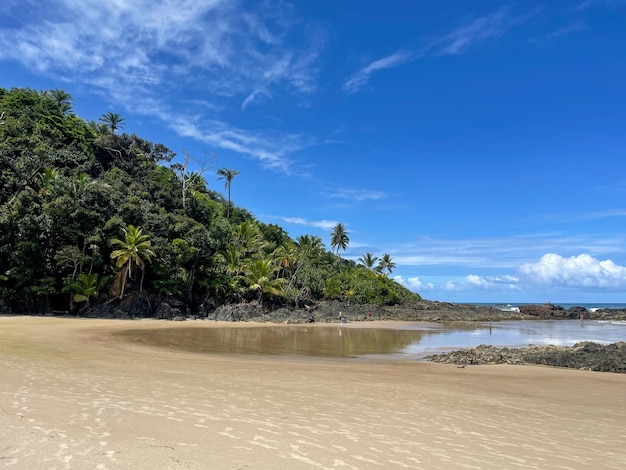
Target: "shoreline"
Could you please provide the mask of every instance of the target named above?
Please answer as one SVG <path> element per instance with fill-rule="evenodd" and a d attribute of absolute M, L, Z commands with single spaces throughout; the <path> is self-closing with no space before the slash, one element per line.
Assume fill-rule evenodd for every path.
<path fill-rule="evenodd" d="M 291 468 L 465 468 L 469 465 L 483 469 L 568 467 L 620 469 L 626 467 L 626 451 L 623 446 L 626 403 L 624 375 L 532 366 L 492 365 L 460 369 L 450 365 L 410 361 L 355 362 L 263 356 L 202 355 L 129 343 L 111 333 L 132 328 L 222 327 L 212 322 L 93 320 L 40 317 L 4 317 L 0 319 L 0 463 L 18 468 L 169 468 L 174 469 Z M 250 325 L 228 323 L 229 328 Z"/>

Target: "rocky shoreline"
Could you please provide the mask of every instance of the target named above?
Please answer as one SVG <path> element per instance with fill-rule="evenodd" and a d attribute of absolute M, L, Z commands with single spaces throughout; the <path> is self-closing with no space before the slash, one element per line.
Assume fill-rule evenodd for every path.
<path fill-rule="evenodd" d="M 349 321 L 386 320 L 444 322 L 518 320 L 522 319 L 537 320 L 587 319 L 592 320 L 626 320 L 626 309 L 602 309 L 595 311 L 590 311 L 582 307 L 574 307 L 567 309 L 554 304 L 536 305 L 519 305 L 519 311 L 503 311 L 493 307 L 425 300 L 400 305 L 386 306 L 354 304 L 336 301 L 320 301 L 300 308 L 268 306 L 255 302 L 226 304 L 215 308 L 208 305 L 201 305 L 192 312 L 190 306 L 176 299 L 155 297 L 138 293 L 127 296 L 123 299 L 96 305 L 79 311 L 74 316 L 70 312 L 50 311 L 42 314 L 49 315 L 63 315 L 91 318 L 127 319 L 150 318 L 170 320 L 203 319 L 225 321 L 248 321 L 295 324 L 320 322 L 325 323 L 338 321 L 337 317 L 339 312 Z M 0 303 L 3 307 L 0 313 L 4 315 L 15 313 L 7 305 Z"/>
<path fill-rule="evenodd" d="M 336 322 L 339 311 L 349 321 L 386 320 L 443 322 L 476 321 L 493 321 L 531 319 L 547 319 L 554 320 L 583 318 L 593 320 L 626 320 L 626 310 L 604 309 L 591 312 L 582 307 L 574 307 L 567 309 L 554 304 L 538 305 L 521 305 L 518 311 L 504 311 L 491 307 L 424 300 L 395 306 L 360 305 L 336 301 L 322 301 L 299 308 L 289 307 L 272 307 L 254 302 L 223 305 L 215 308 L 202 304 L 194 314 L 183 302 L 172 299 L 157 299 L 146 296 L 134 295 L 114 303 L 102 304 L 79 312 L 79 316 L 94 318 L 119 318 L 123 319 L 144 318 L 151 318 L 172 320 L 203 319 L 225 321 L 250 321 L 293 324 L 323 322 L 321 323 Z"/>
<path fill-rule="evenodd" d="M 424 358 L 433 362 L 455 364 L 459 366 L 487 364 L 529 364 L 544 365 L 594 371 L 621 373 L 626 373 L 626 343 L 622 342 L 605 345 L 587 341 L 578 343 L 571 347 L 551 346 L 536 346 L 532 345 L 526 348 L 502 348 L 486 345 L 481 345 L 475 348 L 469 348 L 447 353 L 432 355 Z"/>

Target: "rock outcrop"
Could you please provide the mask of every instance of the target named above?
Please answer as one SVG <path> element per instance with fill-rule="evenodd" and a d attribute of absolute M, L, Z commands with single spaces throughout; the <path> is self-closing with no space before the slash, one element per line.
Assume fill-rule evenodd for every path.
<path fill-rule="evenodd" d="M 587 341 L 578 343 L 571 347 L 551 346 L 530 346 L 526 348 L 502 348 L 486 345 L 481 345 L 475 348 L 462 349 L 458 351 L 428 356 L 426 359 L 434 362 L 449 363 L 461 365 L 496 364 L 536 364 L 607 372 L 626 373 L 626 343 L 622 342 L 605 345 Z"/>

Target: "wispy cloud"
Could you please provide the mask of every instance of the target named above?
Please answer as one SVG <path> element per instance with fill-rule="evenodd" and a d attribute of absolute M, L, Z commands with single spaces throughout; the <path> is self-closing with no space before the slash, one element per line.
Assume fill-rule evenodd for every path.
<path fill-rule="evenodd" d="M 180 116 L 170 122 L 170 126 L 180 135 L 184 137 L 190 137 L 215 147 L 229 150 L 252 157 L 258 160 L 264 168 L 275 170 L 288 174 L 297 173 L 292 164 L 291 155 L 302 149 L 317 144 L 312 138 L 298 134 L 287 134 L 257 133 L 237 128 L 223 121 L 203 119 L 193 120 L 187 117 Z"/>
<path fill-rule="evenodd" d="M 583 219 L 596 219 L 612 217 L 626 217 L 626 209 L 612 209 L 610 210 L 600 211 L 583 214 L 581 217 Z"/>
<path fill-rule="evenodd" d="M 325 43 L 324 31 L 314 25 L 296 26 L 288 5 L 278 2 L 263 2 L 244 10 L 239 3 L 225 0 L 167 0 L 156 3 L 150 0 L 118 0 L 114 2 L 86 2 L 78 0 L 48 0 L 45 5 L 46 16 L 36 11 L 29 2 L 11 3 L 11 15 L 20 9 L 20 16 L 29 18 L 29 22 L 11 22 L 0 28 L 0 60 L 12 60 L 49 78 L 94 88 L 102 93 L 107 100 L 134 113 L 158 115 L 174 130 L 220 148 L 242 153 L 258 159 L 266 167 L 281 171 L 290 169 L 289 154 L 311 143 L 299 135 L 278 135 L 274 132 L 250 131 L 227 124 L 220 112 L 237 102 L 242 110 L 271 98 L 275 92 L 288 93 L 294 96 L 313 93 L 317 87 L 317 59 Z M 195 103 L 183 97 L 195 93 Z"/>
<path fill-rule="evenodd" d="M 345 92 L 352 93 L 356 92 L 369 81 L 372 74 L 378 71 L 391 68 L 397 67 L 410 61 L 413 57 L 413 53 L 408 51 L 399 51 L 386 57 L 376 60 L 372 62 L 362 69 L 358 71 L 347 80 L 342 87 Z"/>
<path fill-rule="evenodd" d="M 324 193 L 326 197 L 334 199 L 344 199 L 352 201 L 358 201 L 358 202 L 370 200 L 379 200 L 387 198 L 388 196 L 385 192 L 377 190 L 359 189 L 339 188 L 335 188 L 331 191 L 328 191 Z"/>
<path fill-rule="evenodd" d="M 262 89 L 255 89 L 246 97 L 241 106 L 242 111 L 249 105 L 262 100 L 264 98 L 270 98 L 269 94 L 266 90 Z"/>
<path fill-rule="evenodd" d="M 587 25 L 582 21 L 576 21 L 552 32 L 547 34 L 545 37 L 548 39 L 552 39 L 561 37 L 576 32 L 583 31 L 587 29 Z"/>
<path fill-rule="evenodd" d="M 513 15 L 508 7 L 503 7 L 497 11 L 475 19 L 469 23 L 431 41 L 420 49 L 412 50 L 401 50 L 390 55 L 372 62 L 352 75 L 344 84 L 342 88 L 345 92 L 354 93 L 358 91 L 369 82 L 374 73 L 386 69 L 397 67 L 412 61 L 428 56 L 458 55 L 479 44 L 489 39 L 501 36 L 513 27 L 523 23 L 536 14 L 537 10 L 521 15 Z"/>
<path fill-rule="evenodd" d="M 519 16 L 514 16 L 511 12 L 509 7 L 503 7 L 497 11 L 475 19 L 465 26 L 460 27 L 440 38 L 435 39 L 422 50 L 423 54 L 442 55 L 453 55 L 460 54 L 477 45 L 491 38 L 500 37 L 513 27 L 525 22 L 537 12 L 532 12 Z"/>
<path fill-rule="evenodd" d="M 338 222 L 333 220 L 325 220 L 311 221 L 303 218 L 297 217 L 271 216 L 266 216 L 269 218 L 276 218 L 281 220 L 286 223 L 291 224 L 322 229 L 325 230 L 332 230 L 336 226 Z"/>

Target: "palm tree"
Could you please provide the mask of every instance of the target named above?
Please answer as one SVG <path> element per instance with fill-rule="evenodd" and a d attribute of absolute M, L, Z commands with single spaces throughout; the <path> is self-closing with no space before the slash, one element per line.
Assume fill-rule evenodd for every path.
<path fill-rule="evenodd" d="M 374 265 L 375 265 L 378 258 L 370 253 L 367 253 L 358 259 L 359 263 L 369 269 L 373 269 Z"/>
<path fill-rule="evenodd" d="M 87 120 L 87 126 L 98 136 L 100 136 L 105 135 L 109 133 L 109 126 L 103 122 L 99 122 L 99 123 L 93 120 L 89 120 L 88 122 Z"/>
<path fill-rule="evenodd" d="M 308 257 L 321 253 L 324 249 L 321 237 L 305 234 L 297 237 L 295 243 L 298 250 L 303 256 Z"/>
<path fill-rule="evenodd" d="M 339 255 L 339 250 L 341 249 L 345 251 L 349 243 L 349 238 L 345 226 L 341 223 L 337 223 L 337 225 L 335 226 L 331 235 L 331 245 L 336 252 L 337 255 Z"/>
<path fill-rule="evenodd" d="M 124 129 L 122 124 L 126 121 L 120 114 L 108 112 L 101 116 L 99 120 L 107 126 L 111 133 L 115 134 L 118 129 Z"/>
<path fill-rule="evenodd" d="M 389 275 L 392 271 L 396 266 L 396 265 L 392 260 L 390 255 L 388 254 L 384 254 L 380 260 L 378 265 L 378 269 L 382 272 L 386 271 L 387 269 Z"/>
<path fill-rule="evenodd" d="M 125 236 L 124 241 L 117 239 L 111 240 L 111 244 L 121 247 L 111 253 L 111 258 L 116 260 L 116 267 L 120 268 L 119 277 L 121 287 L 120 292 L 120 299 L 123 298 L 126 278 L 131 278 L 132 274 L 132 269 L 135 265 L 142 271 L 142 275 L 140 283 L 140 292 L 142 290 L 144 275 L 145 262 L 150 262 L 155 253 L 150 249 L 151 243 L 148 235 L 142 233 L 142 228 L 129 225 L 128 230 L 122 229 Z"/>
<path fill-rule="evenodd" d="M 63 114 L 65 114 L 71 110 L 72 106 L 72 99 L 71 95 L 62 90 L 56 89 L 45 92 L 48 97 L 53 100 Z"/>
<path fill-rule="evenodd" d="M 252 222 L 245 221 L 235 227 L 234 240 L 234 244 L 241 254 L 241 256 L 246 257 L 250 255 L 255 255 L 259 253 L 267 246 L 267 242 L 263 238 L 258 225 Z"/>
<path fill-rule="evenodd" d="M 43 195 L 49 195 L 53 193 L 57 188 L 60 180 L 60 175 L 58 170 L 53 168 L 45 168 L 44 171 L 38 174 L 38 180 L 40 188 L 39 192 Z"/>
<path fill-rule="evenodd" d="M 97 295 L 105 288 L 108 281 L 108 277 L 99 278 L 98 273 L 80 273 L 76 282 L 70 283 L 70 289 L 74 292 L 73 301 L 77 303 L 86 302 L 85 307 L 89 307 L 90 298 Z"/>
<path fill-rule="evenodd" d="M 217 180 L 225 179 L 225 189 L 227 189 L 228 193 L 227 219 L 228 217 L 229 219 L 231 200 L 231 186 L 233 178 L 241 173 L 236 170 L 231 170 L 226 168 L 222 168 L 217 171 L 217 173 L 221 177 Z"/>
<path fill-rule="evenodd" d="M 252 261 L 245 271 L 247 281 L 248 281 L 250 290 L 258 292 L 259 296 L 258 300 L 262 303 L 263 297 L 278 296 L 284 294 L 284 287 L 286 280 L 283 278 L 276 277 L 280 267 L 276 266 L 270 256 L 264 259 L 256 259 Z"/>

